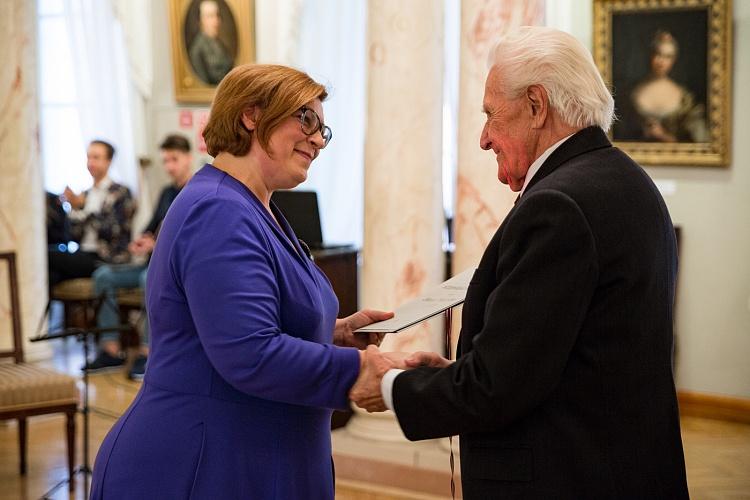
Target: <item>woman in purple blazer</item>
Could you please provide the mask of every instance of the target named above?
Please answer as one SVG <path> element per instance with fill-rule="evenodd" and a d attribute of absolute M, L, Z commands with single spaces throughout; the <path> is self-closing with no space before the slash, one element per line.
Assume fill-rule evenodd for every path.
<path fill-rule="evenodd" d="M 274 190 L 293 188 L 305 180 L 311 163 L 331 139 L 331 129 L 323 124 L 322 102 L 327 96 L 325 88 L 300 71 L 281 66 L 245 65 L 233 69 L 219 85 L 204 136 L 213 164 L 205 165 L 182 190 L 164 220 L 149 269 L 146 298 L 152 334 L 151 356 L 142 388 L 133 403 L 107 435 L 96 458 L 91 498 L 218 499 L 333 499 L 334 493 L 330 433 L 331 408 L 348 408 L 348 392 L 360 373 L 361 348 L 380 339 L 354 336 L 354 329 L 390 317 L 389 313 L 365 310 L 337 321 L 338 302 L 326 277 L 315 265 L 278 209 L 269 201 Z"/>

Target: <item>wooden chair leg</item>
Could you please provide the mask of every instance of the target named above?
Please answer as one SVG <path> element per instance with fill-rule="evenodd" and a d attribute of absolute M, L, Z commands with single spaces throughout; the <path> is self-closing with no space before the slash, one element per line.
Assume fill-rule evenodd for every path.
<path fill-rule="evenodd" d="M 129 328 L 128 330 L 122 330 L 119 332 L 119 339 L 121 348 L 123 352 L 127 353 L 129 348 L 132 346 L 132 332 Z M 129 325 L 128 319 L 130 308 L 122 305 L 118 305 L 118 313 L 120 325 Z"/>
<path fill-rule="evenodd" d="M 74 491 L 75 483 L 74 478 L 75 456 L 75 436 L 76 432 L 75 423 L 75 411 L 66 412 L 66 423 L 67 445 L 67 455 L 69 474 L 69 491 Z"/>
<path fill-rule="evenodd" d="M 70 318 L 71 314 L 70 305 L 67 300 L 62 300 L 63 306 L 63 328 L 70 328 Z"/>
<path fill-rule="evenodd" d="M 68 328 L 72 326 L 71 322 L 73 313 L 73 309 L 69 301 L 65 300 L 63 302 L 64 311 L 64 315 L 63 328 Z"/>
<path fill-rule="evenodd" d="M 18 418 L 18 430 L 19 446 L 20 468 L 20 474 L 25 476 L 27 468 L 27 418 Z"/>
<path fill-rule="evenodd" d="M 85 306 L 85 318 L 86 328 L 92 328 L 97 326 L 97 315 L 101 306 L 101 300 L 98 299 L 93 301 L 87 302 Z"/>

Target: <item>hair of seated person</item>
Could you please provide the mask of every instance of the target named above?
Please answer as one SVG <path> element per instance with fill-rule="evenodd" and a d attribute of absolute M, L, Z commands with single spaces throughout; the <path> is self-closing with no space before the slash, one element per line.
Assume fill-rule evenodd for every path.
<path fill-rule="evenodd" d="M 185 136 L 178 134 L 169 134 L 160 145 L 160 150 L 174 150 L 181 151 L 185 153 L 190 153 L 191 149 L 189 140 Z"/>
<path fill-rule="evenodd" d="M 90 142 L 90 145 L 96 144 L 100 145 L 104 147 L 107 153 L 107 159 L 112 160 L 115 154 L 116 150 L 112 144 L 103 140 L 99 139 L 95 139 Z"/>

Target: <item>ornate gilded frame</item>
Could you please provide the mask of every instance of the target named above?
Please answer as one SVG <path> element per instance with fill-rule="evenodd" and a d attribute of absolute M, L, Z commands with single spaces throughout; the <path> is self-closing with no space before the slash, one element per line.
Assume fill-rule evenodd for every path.
<path fill-rule="evenodd" d="M 634 34 L 645 29 L 637 27 L 661 23 L 668 24 L 663 29 L 687 31 L 685 26 L 669 26 L 669 19 L 688 19 L 695 14 L 699 20 L 706 19 L 705 60 L 705 118 L 708 134 L 706 142 L 660 142 L 626 139 L 620 140 L 610 131 L 614 143 L 643 165 L 728 166 L 731 160 L 731 150 L 732 14 L 731 0 L 594 0 L 594 58 L 605 80 L 611 87 L 615 96 L 616 112 L 623 108 L 625 96 L 622 92 L 618 93 L 617 82 L 613 82 L 613 69 L 621 62 L 614 60 L 614 47 L 616 43 L 624 44 L 625 39 L 618 42 L 613 40 L 613 21 L 623 23 L 626 19 Z M 630 39 L 630 43 L 646 49 L 650 40 Z M 692 33 L 686 39 L 695 43 L 690 37 L 700 36 Z M 620 65 L 618 72 L 623 72 Z"/>
<path fill-rule="evenodd" d="M 177 102 L 203 104 L 212 102 L 216 86 L 205 82 L 196 74 L 190 62 L 185 34 L 189 13 L 195 18 L 196 6 L 202 0 L 170 0 L 169 4 L 171 32 L 171 40 L 175 97 Z M 236 54 L 233 61 L 234 66 L 255 61 L 255 39 L 254 6 L 253 0 L 216 0 L 222 5 L 222 9 L 228 9 L 233 19 L 236 33 Z"/>

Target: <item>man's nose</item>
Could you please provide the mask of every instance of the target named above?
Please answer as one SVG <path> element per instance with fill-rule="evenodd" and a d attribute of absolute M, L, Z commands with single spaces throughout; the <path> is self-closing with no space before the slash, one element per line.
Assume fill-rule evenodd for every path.
<path fill-rule="evenodd" d="M 480 137 L 480 145 L 481 149 L 485 150 L 489 150 L 491 147 L 491 142 L 489 138 L 487 133 L 487 129 L 486 124 L 484 128 L 483 127 L 482 133 Z"/>

